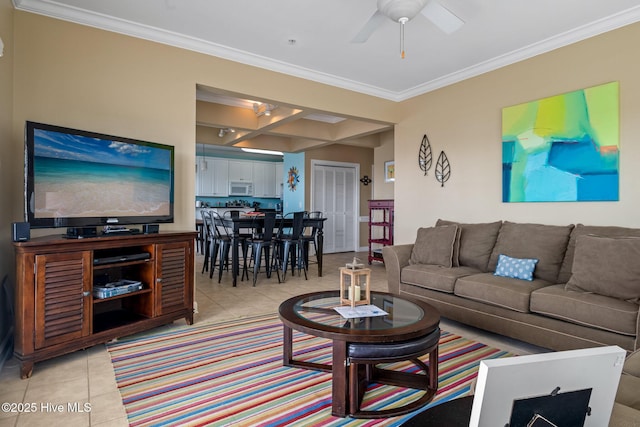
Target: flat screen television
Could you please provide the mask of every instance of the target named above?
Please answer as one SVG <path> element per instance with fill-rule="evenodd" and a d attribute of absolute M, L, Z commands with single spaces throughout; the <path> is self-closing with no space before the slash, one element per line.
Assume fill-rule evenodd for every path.
<path fill-rule="evenodd" d="M 25 220 L 34 228 L 76 227 L 160 223 L 173 222 L 174 186 L 174 147 L 166 145 L 27 121 L 25 128 Z"/>
<path fill-rule="evenodd" d="M 618 346 L 608 346 L 487 360 L 480 362 L 469 427 L 550 427 L 554 426 L 589 427 L 601 427 L 609 424 L 626 352 Z"/>

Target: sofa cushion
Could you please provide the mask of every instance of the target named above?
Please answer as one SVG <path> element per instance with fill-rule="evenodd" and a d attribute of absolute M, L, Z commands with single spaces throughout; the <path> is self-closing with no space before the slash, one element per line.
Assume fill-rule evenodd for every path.
<path fill-rule="evenodd" d="M 496 243 L 489 262 L 489 271 L 495 271 L 499 255 L 503 254 L 517 258 L 531 258 L 539 260 L 534 273 L 534 278 L 538 278 L 555 284 L 559 270 L 563 260 L 570 233 L 573 227 L 572 225 L 564 226 L 518 223 L 505 221 L 500 229 Z"/>
<path fill-rule="evenodd" d="M 532 281 L 527 281 L 516 279 L 497 276 L 491 273 L 482 273 L 460 278 L 456 281 L 454 289 L 454 294 L 458 296 L 502 307 L 521 312 L 529 312 L 530 296 L 531 292 L 542 287 L 550 285 L 547 281 L 536 279 Z"/>
<path fill-rule="evenodd" d="M 469 267 L 459 267 L 447 268 L 436 265 L 416 264 L 404 267 L 401 271 L 401 282 L 418 286 L 424 288 L 450 293 L 453 293 L 455 283 L 458 278 L 481 272 Z"/>
<path fill-rule="evenodd" d="M 453 250 L 458 228 L 455 224 L 446 226 L 423 228 L 418 228 L 417 237 L 411 255 L 409 262 L 411 264 L 425 264 L 440 265 L 446 267 L 452 267 L 453 254 Z"/>
<path fill-rule="evenodd" d="M 565 255 L 557 281 L 559 283 L 567 283 L 571 275 L 571 271 L 574 257 L 576 240 L 578 236 L 585 235 L 595 235 L 605 237 L 640 237 L 640 228 L 632 228 L 612 226 L 588 226 L 581 224 L 577 224 L 572 231 Z"/>
<path fill-rule="evenodd" d="M 458 260 L 460 266 L 466 266 L 474 268 L 484 272 L 488 271 L 487 266 L 501 226 L 503 221 L 488 223 L 473 223 L 469 224 L 463 223 L 457 223 L 450 221 L 438 219 L 436 223 L 437 226 L 444 225 L 457 224 L 460 229 L 459 237 L 456 246 L 456 253 L 454 253 L 454 260 Z"/>
<path fill-rule="evenodd" d="M 638 421 L 640 418 L 640 410 L 621 404 L 616 401 L 614 404 L 611 417 L 610 419 L 609 426 L 614 427 L 638 427 Z"/>
<path fill-rule="evenodd" d="M 592 293 L 567 290 L 563 284 L 558 284 L 534 291 L 531 296 L 531 312 L 544 315 L 582 325 L 632 336 L 636 335 L 638 308 L 637 304 Z"/>
<path fill-rule="evenodd" d="M 537 259 L 527 259 L 513 258 L 500 253 L 494 275 L 499 276 L 531 281 L 532 280 L 535 267 L 538 261 Z"/>
<path fill-rule="evenodd" d="M 570 290 L 585 291 L 630 301 L 640 301 L 640 296 L 640 249 L 640 238 L 631 237 L 627 238 L 621 238 L 601 237 L 589 235 L 577 236 L 571 277 L 565 286 Z"/>

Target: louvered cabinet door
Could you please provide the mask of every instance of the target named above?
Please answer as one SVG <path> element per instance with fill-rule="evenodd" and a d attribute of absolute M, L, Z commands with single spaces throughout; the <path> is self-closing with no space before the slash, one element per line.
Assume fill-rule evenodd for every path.
<path fill-rule="evenodd" d="M 161 315 L 191 307 L 192 293 L 192 287 L 185 285 L 193 282 L 191 278 L 193 274 L 193 257 L 191 253 L 191 244 L 184 242 L 176 243 L 160 244 L 156 245 L 156 287 L 155 291 L 156 311 L 156 315 Z"/>
<path fill-rule="evenodd" d="M 35 269 L 35 305 L 36 309 L 35 318 L 35 349 L 41 348 L 81 338 L 90 334 L 91 304 L 91 251 L 86 251 L 69 253 L 37 255 Z"/>

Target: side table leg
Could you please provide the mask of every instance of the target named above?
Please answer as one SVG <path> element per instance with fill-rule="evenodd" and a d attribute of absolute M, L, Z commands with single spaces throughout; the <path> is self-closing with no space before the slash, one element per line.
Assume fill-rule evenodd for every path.
<path fill-rule="evenodd" d="M 283 327 L 283 366 L 293 366 L 292 337 L 292 329 L 284 324 Z"/>

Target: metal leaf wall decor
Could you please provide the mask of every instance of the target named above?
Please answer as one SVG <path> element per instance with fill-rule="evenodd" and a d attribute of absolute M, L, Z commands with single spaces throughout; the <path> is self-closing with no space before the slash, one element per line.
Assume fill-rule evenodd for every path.
<path fill-rule="evenodd" d="M 432 151 L 431 146 L 426 134 L 425 133 L 422 140 L 419 151 L 419 156 L 418 160 L 420 168 L 424 173 L 425 177 L 427 175 L 427 171 L 431 168 L 432 162 Z"/>
<path fill-rule="evenodd" d="M 444 183 L 450 178 L 451 172 L 450 164 L 446 155 L 442 150 L 436 162 L 435 171 L 435 176 L 437 181 L 441 183 L 441 187 L 444 187 Z"/>

